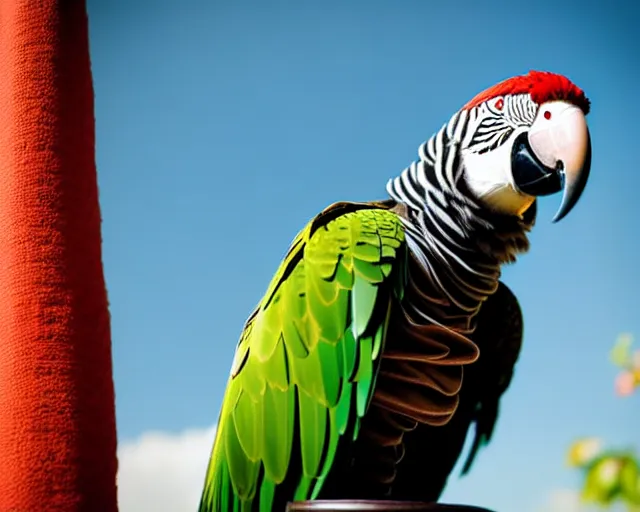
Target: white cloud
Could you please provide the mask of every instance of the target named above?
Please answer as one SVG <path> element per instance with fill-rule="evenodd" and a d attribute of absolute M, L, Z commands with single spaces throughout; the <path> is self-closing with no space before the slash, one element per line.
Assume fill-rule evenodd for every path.
<path fill-rule="evenodd" d="M 193 512 L 197 510 L 207 465 L 215 432 L 215 427 L 207 429 L 187 430 L 178 434 L 169 434 L 158 432 L 145 433 L 137 440 L 123 443 L 118 450 L 119 464 L 118 485 L 119 512 L 139 512 L 143 511 L 166 512 Z"/>

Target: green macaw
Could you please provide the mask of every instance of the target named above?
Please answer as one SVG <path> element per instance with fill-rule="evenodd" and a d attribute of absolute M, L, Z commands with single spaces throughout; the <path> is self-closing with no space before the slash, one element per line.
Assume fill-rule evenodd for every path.
<path fill-rule="evenodd" d="M 586 119 L 590 104 L 583 91 L 562 75 L 532 71 L 493 86 L 471 100 L 419 149 L 420 158 L 387 184 L 388 200 L 366 203 L 336 203 L 319 214 L 297 235 L 258 307 L 249 318 L 240 337 L 224 397 L 199 512 L 283 511 L 288 501 L 316 499 L 356 499 L 437 500 L 461 452 L 470 426 L 475 423 L 475 439 L 463 471 L 467 471 L 479 447 L 489 441 L 496 421 L 500 397 L 510 383 L 522 340 L 522 315 L 517 299 L 499 279 L 501 266 L 529 249 L 527 234 L 536 219 L 536 197 L 565 191 L 555 221 L 565 217 L 577 202 L 590 174 L 591 148 Z"/>

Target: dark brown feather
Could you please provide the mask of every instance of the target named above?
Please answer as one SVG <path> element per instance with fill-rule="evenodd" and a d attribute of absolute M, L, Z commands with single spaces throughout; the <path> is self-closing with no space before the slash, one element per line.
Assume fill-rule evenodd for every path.
<path fill-rule="evenodd" d="M 521 348 L 523 329 L 522 313 L 517 299 L 506 285 L 501 282 L 497 291 L 484 302 L 477 317 L 477 327 L 472 337 L 480 351 L 480 357 L 476 362 L 464 368 L 463 384 L 460 394 L 458 408 L 448 424 L 441 428 L 419 423 L 414 430 L 404 436 L 405 455 L 398 467 L 391 493 L 392 499 L 436 501 L 443 491 L 448 478 L 460 456 L 471 425 L 475 422 L 475 434 L 474 441 L 465 466 L 465 471 L 469 468 L 479 448 L 490 440 L 498 415 L 500 398 L 511 382 L 515 365 Z"/>

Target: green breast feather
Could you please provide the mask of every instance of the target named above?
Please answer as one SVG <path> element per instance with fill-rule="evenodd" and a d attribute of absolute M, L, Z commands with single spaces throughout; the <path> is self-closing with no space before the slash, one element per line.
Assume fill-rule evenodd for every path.
<path fill-rule="evenodd" d="M 357 438 L 360 423 L 372 396 L 392 299 L 402 293 L 406 270 L 403 226 L 395 213 L 370 204 L 339 203 L 324 211 L 297 236 L 261 302 L 246 324 L 237 347 L 231 375 L 226 389 L 199 512 L 271 511 L 274 503 L 315 498 L 320 491 L 340 446 Z"/>

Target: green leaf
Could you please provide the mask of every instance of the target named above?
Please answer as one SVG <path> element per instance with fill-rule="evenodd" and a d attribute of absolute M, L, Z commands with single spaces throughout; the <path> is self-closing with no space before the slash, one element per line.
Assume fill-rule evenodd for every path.
<path fill-rule="evenodd" d="M 609 505 L 618 497 L 620 488 L 620 475 L 623 465 L 619 457 L 613 456 L 603 456 L 594 462 L 587 471 L 582 497 L 587 502 L 603 505 Z"/>
<path fill-rule="evenodd" d="M 640 468 L 638 462 L 633 457 L 629 456 L 624 463 L 624 465 L 620 473 L 620 488 L 623 499 L 629 504 L 640 506 Z"/>
<path fill-rule="evenodd" d="M 619 336 L 610 353 L 610 359 L 613 364 L 620 367 L 625 368 L 629 367 L 631 360 L 630 348 L 633 342 L 632 334 L 624 333 Z"/>

